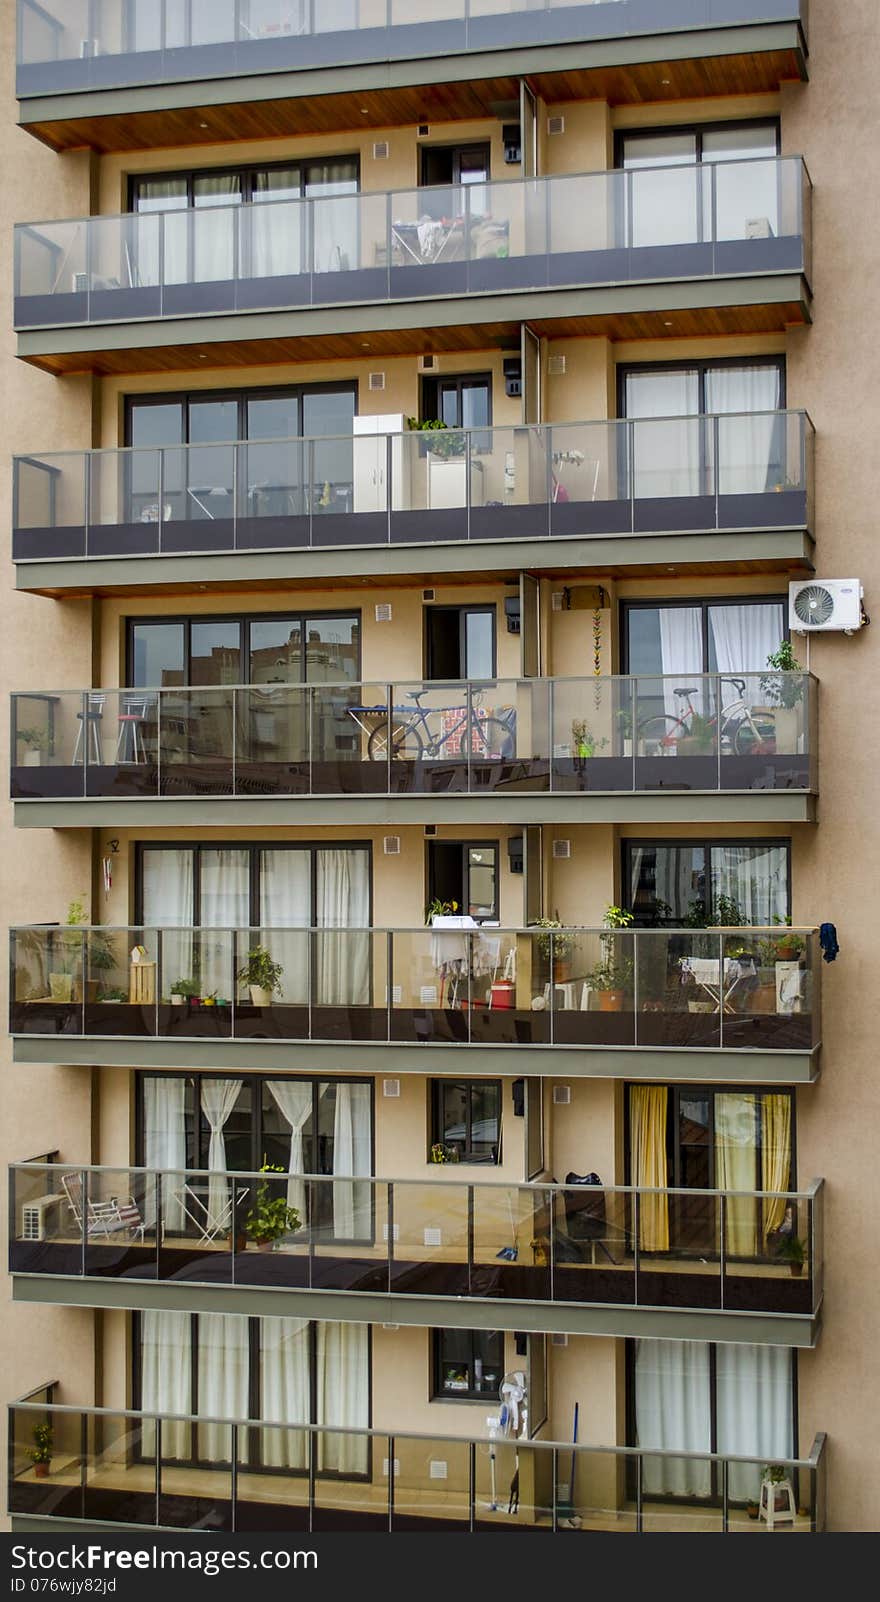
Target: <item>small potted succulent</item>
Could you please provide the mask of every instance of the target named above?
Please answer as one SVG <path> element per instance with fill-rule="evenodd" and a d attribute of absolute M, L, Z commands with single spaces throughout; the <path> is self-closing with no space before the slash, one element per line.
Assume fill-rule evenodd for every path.
<path fill-rule="evenodd" d="M 281 992 L 281 978 L 284 971 L 282 966 L 274 962 L 268 950 L 262 946 L 256 946 L 249 951 L 247 960 L 239 971 L 237 976 L 239 983 L 248 985 L 253 1006 L 264 1008 L 271 1006 L 273 994 Z"/>
<path fill-rule="evenodd" d="M 254 1208 L 248 1213 L 244 1227 L 245 1235 L 256 1244 L 258 1250 L 265 1253 L 272 1251 L 277 1241 L 287 1235 L 295 1233 L 302 1226 L 299 1212 L 288 1204 L 286 1195 L 279 1193 L 270 1180 L 265 1180 L 257 1185 Z M 265 1160 L 259 1172 L 285 1176 L 288 1171 Z"/>
<path fill-rule="evenodd" d="M 53 1445 L 53 1429 L 48 1423 L 37 1423 L 33 1429 L 33 1437 L 34 1445 L 29 1450 L 28 1454 L 34 1465 L 34 1477 L 43 1479 L 49 1477 Z"/>

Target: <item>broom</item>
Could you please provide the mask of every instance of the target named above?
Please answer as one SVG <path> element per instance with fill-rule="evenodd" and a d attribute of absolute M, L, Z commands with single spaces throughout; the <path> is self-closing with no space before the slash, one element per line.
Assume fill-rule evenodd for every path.
<path fill-rule="evenodd" d="M 496 1253 L 496 1258 L 515 1263 L 518 1257 L 518 1247 L 516 1243 L 516 1230 L 510 1193 L 508 1191 L 507 1200 L 510 1220 L 511 1238 L 511 1244 L 503 1248 Z"/>
<path fill-rule="evenodd" d="M 576 1448 L 578 1436 L 579 1403 L 575 1403 L 573 1425 L 573 1449 L 571 1457 L 569 1484 L 557 1486 L 556 1512 L 557 1524 L 563 1527 L 576 1529 L 581 1527 L 582 1521 L 575 1511 L 574 1499 L 576 1464 Z"/>

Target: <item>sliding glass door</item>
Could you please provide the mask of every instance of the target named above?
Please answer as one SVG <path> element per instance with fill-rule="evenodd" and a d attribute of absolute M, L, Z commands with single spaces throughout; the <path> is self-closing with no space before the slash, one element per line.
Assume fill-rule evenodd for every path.
<path fill-rule="evenodd" d="M 627 241 L 632 248 L 680 247 L 702 241 L 745 238 L 745 220 L 759 219 L 771 235 L 778 233 L 777 158 L 779 151 L 779 125 L 775 120 L 757 123 L 745 122 L 670 130 L 652 129 L 618 135 L 618 166 L 631 173 Z"/>
<path fill-rule="evenodd" d="M 723 495 L 759 494 L 782 485 L 785 478 L 785 428 L 779 413 L 785 405 L 783 362 L 777 359 L 623 368 L 619 372 L 619 415 L 634 420 L 629 436 L 631 488 L 636 497 L 657 499 Z M 720 414 L 719 424 L 706 420 L 708 414 Z"/>
<path fill-rule="evenodd" d="M 683 600 L 661 604 L 650 601 L 625 604 L 623 616 L 625 671 L 638 677 L 637 725 L 662 714 L 680 719 L 688 706 L 685 699 L 675 694 L 677 688 L 693 688 L 693 704 L 705 717 L 714 715 L 714 687 L 702 690 L 700 675 L 720 674 L 722 707 L 741 698 L 734 680 L 746 678 L 746 695 L 760 693 L 757 676 L 766 671 L 768 657 L 788 637 L 785 602 L 771 597 L 745 601 L 732 599 L 720 601 Z"/>
<path fill-rule="evenodd" d="M 786 922 L 790 915 L 790 847 L 788 841 L 676 841 L 625 841 L 624 846 L 625 905 L 634 915 L 636 926 L 646 928 L 676 928 L 726 925 L 767 927 Z"/>

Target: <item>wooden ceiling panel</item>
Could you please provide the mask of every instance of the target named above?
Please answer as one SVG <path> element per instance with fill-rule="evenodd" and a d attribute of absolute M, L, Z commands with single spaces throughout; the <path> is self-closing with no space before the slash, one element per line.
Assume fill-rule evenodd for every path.
<path fill-rule="evenodd" d="M 169 109 L 29 122 L 27 100 L 20 103 L 22 126 L 57 151 L 87 148 L 106 153 L 313 135 L 334 135 L 357 128 L 385 128 L 497 117 L 497 103 L 519 99 L 519 78 L 509 76 L 461 82 L 439 82 L 421 86 L 248 101 L 246 77 L 230 78 L 230 93 L 242 96 L 221 106 L 173 107 L 174 85 L 168 86 Z M 803 78 L 802 65 L 797 51 L 783 50 L 533 75 L 529 80 L 537 93 L 549 103 L 598 98 L 613 105 L 663 103 L 717 96 L 774 92 L 781 82 Z"/>

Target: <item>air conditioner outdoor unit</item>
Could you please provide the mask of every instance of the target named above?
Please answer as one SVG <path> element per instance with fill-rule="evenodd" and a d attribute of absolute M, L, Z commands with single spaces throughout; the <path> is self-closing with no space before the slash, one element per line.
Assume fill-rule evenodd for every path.
<path fill-rule="evenodd" d="M 863 625 L 862 607 L 863 587 L 857 579 L 814 580 L 790 583 L 789 592 L 789 624 L 792 631 L 804 634 L 818 632 L 854 632 Z"/>
<path fill-rule="evenodd" d="M 72 276 L 72 289 L 74 294 L 82 294 L 88 292 L 89 282 L 89 276 L 87 272 L 74 272 Z"/>
<path fill-rule="evenodd" d="M 59 1199 L 57 1195 L 46 1195 L 22 1205 L 21 1222 L 21 1238 L 26 1241 L 43 1241 L 46 1237 L 46 1217 L 50 1210 L 57 1206 Z"/>

